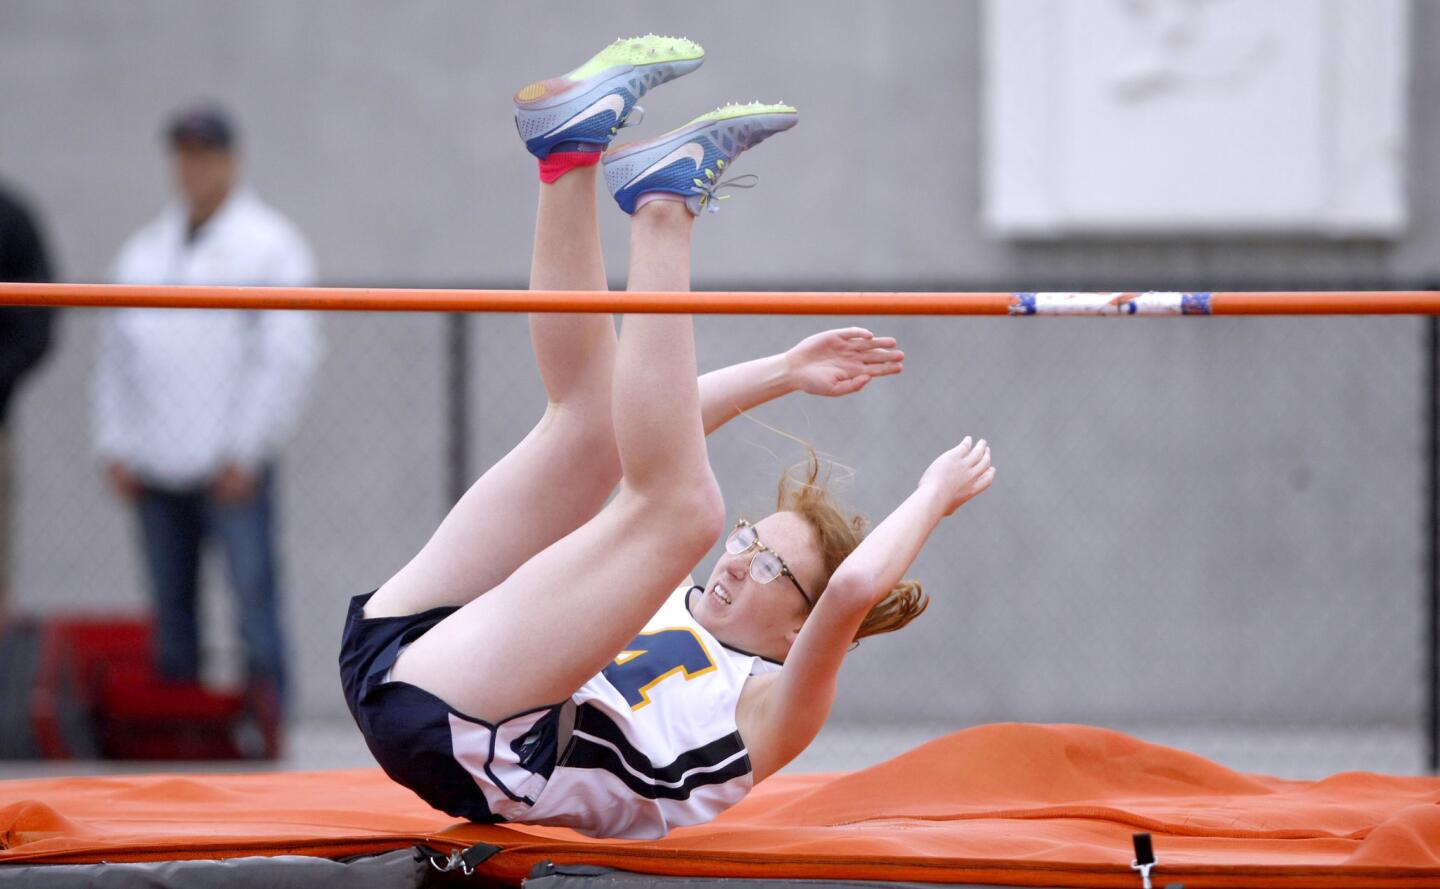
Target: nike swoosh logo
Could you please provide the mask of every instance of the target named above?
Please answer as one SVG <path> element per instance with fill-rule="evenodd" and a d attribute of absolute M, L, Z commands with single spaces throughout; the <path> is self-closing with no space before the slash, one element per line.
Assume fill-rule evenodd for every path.
<path fill-rule="evenodd" d="M 704 160 L 704 149 L 696 142 L 692 141 L 681 146 L 668 154 L 631 179 L 624 187 L 628 187 L 643 179 L 653 173 L 679 160 L 690 159 L 697 171 Z"/>
<path fill-rule="evenodd" d="M 624 98 L 617 93 L 611 93 L 595 102 L 550 131 L 543 135 L 547 137 L 573 126 L 607 111 L 612 112 L 618 121 L 624 110 Z"/>

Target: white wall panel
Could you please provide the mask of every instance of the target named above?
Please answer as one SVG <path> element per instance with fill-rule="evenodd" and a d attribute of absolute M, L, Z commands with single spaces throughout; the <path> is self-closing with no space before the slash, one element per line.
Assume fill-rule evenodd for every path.
<path fill-rule="evenodd" d="M 984 218 L 994 231 L 1011 236 L 1232 234 L 1243 233 L 1398 236 L 1407 224 L 1403 182 L 1408 5 L 1401 0 L 1268 0 L 1264 3 L 1217 0 L 995 0 L 986 5 Z"/>

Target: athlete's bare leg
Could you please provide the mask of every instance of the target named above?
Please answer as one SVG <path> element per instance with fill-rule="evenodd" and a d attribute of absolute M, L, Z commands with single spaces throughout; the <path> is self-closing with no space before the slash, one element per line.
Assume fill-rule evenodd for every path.
<path fill-rule="evenodd" d="M 527 561 L 484 596 L 473 600 L 412 643 L 397 661 L 393 678 L 423 687 L 462 712 L 491 721 L 565 699 L 600 670 L 633 638 L 719 535 L 724 521 L 724 506 L 708 463 L 700 414 L 692 328 L 690 316 L 632 315 L 624 319 L 613 377 L 614 431 L 624 475 L 617 495 L 597 516 Z M 657 201 L 638 210 L 632 220 L 631 287 L 651 290 L 688 291 L 690 214 L 681 204 Z"/>
<path fill-rule="evenodd" d="M 421 551 L 371 598 L 364 611 L 367 617 L 404 615 L 446 605 L 461 605 L 490 590 L 533 555 L 593 517 L 619 480 L 620 466 L 611 417 L 611 389 L 617 340 L 612 315 L 535 314 L 529 318 L 533 347 L 549 403 L 537 426 L 505 457 L 489 469 L 457 503 Z M 607 286 L 597 222 L 596 166 L 574 169 L 552 184 L 541 184 L 530 281 L 531 289 L 606 290 Z"/>

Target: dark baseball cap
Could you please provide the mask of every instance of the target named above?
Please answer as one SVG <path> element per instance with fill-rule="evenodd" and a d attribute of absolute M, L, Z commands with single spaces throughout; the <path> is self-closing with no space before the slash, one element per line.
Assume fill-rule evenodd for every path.
<path fill-rule="evenodd" d="M 232 149 L 236 140 L 235 128 L 228 114 L 214 104 L 199 104 L 181 109 L 170 120 L 166 128 L 166 138 L 172 146 L 182 143 L 198 144 L 213 148 Z"/>

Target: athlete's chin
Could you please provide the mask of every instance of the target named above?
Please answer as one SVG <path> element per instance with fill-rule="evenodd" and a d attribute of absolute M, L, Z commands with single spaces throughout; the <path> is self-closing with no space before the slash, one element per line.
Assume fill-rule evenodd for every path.
<path fill-rule="evenodd" d="M 728 608 L 707 595 L 701 602 L 699 607 L 693 610 L 694 615 L 701 624 L 707 629 L 711 629 L 716 626 L 723 626 L 731 616 L 728 612 Z"/>

